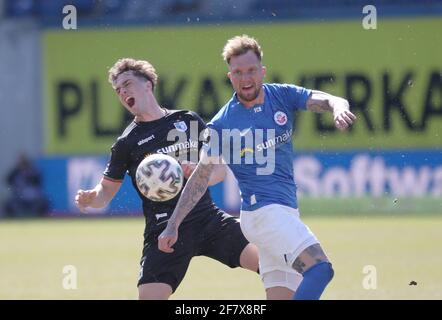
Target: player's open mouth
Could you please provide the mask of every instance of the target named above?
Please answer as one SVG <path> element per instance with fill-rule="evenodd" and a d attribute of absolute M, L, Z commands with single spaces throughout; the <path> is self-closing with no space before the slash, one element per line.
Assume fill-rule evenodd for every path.
<path fill-rule="evenodd" d="M 253 85 L 248 85 L 250 86 L 244 86 L 243 85 L 242 90 L 247 91 L 253 88 Z"/>
<path fill-rule="evenodd" d="M 135 102 L 135 99 L 132 97 L 127 97 L 125 101 L 126 103 L 130 108 L 134 106 Z"/>

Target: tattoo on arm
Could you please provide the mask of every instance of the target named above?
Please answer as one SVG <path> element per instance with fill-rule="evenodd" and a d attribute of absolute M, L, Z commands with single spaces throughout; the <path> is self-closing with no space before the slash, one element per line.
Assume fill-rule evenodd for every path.
<path fill-rule="evenodd" d="M 345 99 L 328 94 L 320 91 L 314 90 L 311 95 L 307 102 L 307 109 L 314 112 L 318 113 L 327 112 L 332 112 L 336 109 L 348 109 L 348 103 Z"/>
<path fill-rule="evenodd" d="M 175 209 L 174 214 L 171 218 L 170 223 L 174 225 L 180 225 L 180 224 L 191 210 L 192 210 L 207 190 L 210 177 L 213 166 L 213 163 L 206 164 L 200 162 L 191 176 L 183 190 Z"/>
<path fill-rule="evenodd" d="M 329 112 L 333 111 L 333 109 L 330 105 L 328 100 L 316 99 L 313 98 L 313 96 L 307 100 L 307 109 L 313 112 L 318 113 Z"/>
<path fill-rule="evenodd" d="M 302 274 L 304 271 L 306 265 L 301 261 L 299 257 L 297 257 L 292 266 L 297 272 Z"/>

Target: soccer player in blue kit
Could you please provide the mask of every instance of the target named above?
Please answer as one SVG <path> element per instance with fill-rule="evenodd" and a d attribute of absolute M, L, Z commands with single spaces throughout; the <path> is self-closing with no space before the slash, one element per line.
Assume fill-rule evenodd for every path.
<path fill-rule="evenodd" d="M 293 298 L 310 300 L 319 299 L 324 290 L 333 277 L 334 273 L 332 265 L 316 237 L 301 220 L 299 215 L 293 171 L 293 150 L 291 140 L 295 110 L 309 110 L 315 112 L 332 112 L 336 128 L 343 130 L 351 126 L 357 117 L 350 111 L 347 100 L 322 92 L 288 84 L 262 84 L 267 69 L 261 63 L 263 53 L 257 41 L 246 35 L 231 38 L 224 47 L 223 56 L 229 68 L 228 76 L 235 91 L 233 97 L 215 116 L 208 125 L 210 132 L 209 148 L 204 149 L 199 163 L 184 189 L 166 228 L 159 237 L 159 249 L 165 252 L 170 252 L 178 237 L 178 228 L 186 215 L 194 206 L 206 190 L 211 170 L 220 160 L 220 155 L 229 166 L 238 181 L 242 200 L 240 221 L 242 230 L 247 239 L 259 248 L 259 264 L 261 276 L 265 286 L 278 280 L 283 273 L 287 274 L 288 269 L 301 273 L 303 278 Z M 235 130 L 239 133 L 240 143 L 232 143 Z M 267 161 L 265 165 L 258 156 L 267 154 Z M 240 162 L 231 159 L 239 154 L 242 158 Z M 245 137 L 252 134 L 252 140 Z M 250 153 L 254 156 L 250 162 Z"/>

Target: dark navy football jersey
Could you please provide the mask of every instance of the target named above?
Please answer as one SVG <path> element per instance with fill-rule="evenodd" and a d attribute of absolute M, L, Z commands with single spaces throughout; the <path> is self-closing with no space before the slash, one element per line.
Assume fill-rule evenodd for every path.
<path fill-rule="evenodd" d="M 168 154 L 179 160 L 185 160 L 197 163 L 199 158 L 199 151 L 203 145 L 205 124 L 197 114 L 191 111 L 181 110 L 166 110 L 167 114 L 159 119 L 147 122 L 132 122 L 125 130 L 112 147 L 110 159 L 104 172 L 105 178 L 117 181 L 122 181 L 126 173 L 130 176 L 134 187 L 142 201 L 144 214 L 146 218 L 146 233 L 164 228 L 179 199 L 181 192 L 172 199 L 164 202 L 155 202 L 148 199 L 141 194 L 137 188 L 135 176 L 138 165 L 146 156 L 156 153 Z M 189 221 L 215 207 L 208 191 L 207 191 L 186 218 L 184 222 Z"/>

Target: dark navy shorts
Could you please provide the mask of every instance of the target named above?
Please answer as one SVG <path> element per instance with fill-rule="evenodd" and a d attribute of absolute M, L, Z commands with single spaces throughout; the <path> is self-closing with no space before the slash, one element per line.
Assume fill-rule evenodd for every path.
<path fill-rule="evenodd" d="M 192 257 L 197 256 L 206 256 L 214 259 L 232 268 L 240 266 L 240 255 L 249 242 L 244 236 L 241 230 L 239 221 L 234 217 L 216 208 L 202 215 L 197 219 L 193 219 L 187 223 L 184 221 L 179 228 L 178 241 L 173 245 L 174 252 L 170 253 L 164 253 L 158 249 L 158 237 L 160 233 L 156 232 L 146 241 L 144 246 L 139 279 L 137 286 L 148 283 L 164 283 L 169 284 L 174 292 L 182 281 L 185 275 Z"/>

